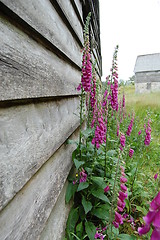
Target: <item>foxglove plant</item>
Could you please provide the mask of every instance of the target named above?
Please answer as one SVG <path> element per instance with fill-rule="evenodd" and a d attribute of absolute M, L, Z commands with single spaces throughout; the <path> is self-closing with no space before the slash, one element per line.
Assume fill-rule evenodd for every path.
<path fill-rule="evenodd" d="M 149 211 L 145 217 L 143 217 L 145 224 L 144 226 L 138 228 L 138 232 L 140 236 L 148 233 L 150 229 L 151 225 L 152 224 L 154 228 L 151 236 L 151 240 L 156 240 L 160 239 L 160 191 L 159 191 L 155 198 L 154 198 L 150 204 L 150 206 Z"/>
<path fill-rule="evenodd" d="M 120 150 L 123 151 L 124 146 L 125 148 L 125 143 L 126 139 L 124 134 L 122 133 L 121 132 L 120 139 Z"/>
<path fill-rule="evenodd" d="M 121 190 L 119 192 L 117 205 L 118 212 L 116 211 L 115 212 L 115 220 L 113 222 L 113 226 L 114 224 L 115 228 L 119 228 L 119 225 L 123 224 L 123 216 L 120 214 L 123 212 L 125 205 L 125 199 L 126 199 L 128 195 L 127 190 L 127 186 L 126 188 L 125 184 L 127 181 L 127 177 L 126 179 L 125 174 L 124 170 L 125 170 L 123 166 L 120 166 L 121 170 L 121 174 L 120 181 L 121 185 L 120 186 Z M 117 213 L 119 212 L 120 212 L 121 213 Z"/>
<path fill-rule="evenodd" d="M 93 143 L 96 147 L 98 149 L 102 143 L 106 141 L 106 128 L 104 120 L 103 121 L 102 107 L 100 107 L 100 109 L 98 113 L 97 125 L 95 129 L 95 135 L 93 139 L 92 140 L 92 145 Z M 101 106 L 101 103 L 100 104 Z"/>
<path fill-rule="evenodd" d="M 80 104 L 80 129 L 79 140 L 80 158 L 81 160 L 82 154 L 81 149 L 82 135 L 82 131 L 83 115 L 85 107 L 84 105 L 85 97 L 85 91 L 86 93 L 89 92 L 90 94 L 91 88 L 92 72 L 92 68 L 90 50 L 89 31 L 89 26 L 91 15 L 91 13 L 89 13 L 86 19 L 84 30 L 84 44 L 82 62 L 82 71 L 81 82 L 77 88 L 78 91 L 82 90 L 81 91 Z"/>
<path fill-rule="evenodd" d="M 129 157 L 132 158 L 134 151 L 132 148 L 130 148 L 129 153 Z"/>
<path fill-rule="evenodd" d="M 111 82 L 110 86 L 111 92 L 111 105 L 112 109 L 118 111 L 118 72 L 117 74 L 118 68 L 117 59 L 118 47 L 119 49 L 118 44 L 115 49 L 115 51 L 113 57 L 111 72 Z"/>
<path fill-rule="evenodd" d="M 126 133 L 128 137 L 129 135 L 130 137 L 132 130 L 134 119 L 134 115 L 131 119 L 131 120 Z"/>
<path fill-rule="evenodd" d="M 150 145 L 151 137 L 151 128 L 150 124 L 151 120 L 149 119 L 147 124 L 147 128 L 145 125 L 144 128 L 145 126 L 145 131 L 146 133 L 144 143 L 146 146 Z"/>
<path fill-rule="evenodd" d="M 89 13 L 87 17 L 84 32 L 84 45 L 83 52 L 82 69 L 82 73 L 81 80 L 82 86 L 85 92 L 90 92 L 91 90 L 92 71 L 91 57 L 90 50 L 89 32 L 89 25 L 91 14 Z"/>

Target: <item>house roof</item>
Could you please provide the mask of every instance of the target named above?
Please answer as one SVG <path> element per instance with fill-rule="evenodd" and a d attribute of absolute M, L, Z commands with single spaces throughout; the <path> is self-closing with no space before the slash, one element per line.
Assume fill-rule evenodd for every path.
<path fill-rule="evenodd" d="M 156 53 L 154 54 L 141 55 L 137 56 L 137 57 L 134 70 L 135 73 L 140 72 L 160 71 L 160 53 Z"/>

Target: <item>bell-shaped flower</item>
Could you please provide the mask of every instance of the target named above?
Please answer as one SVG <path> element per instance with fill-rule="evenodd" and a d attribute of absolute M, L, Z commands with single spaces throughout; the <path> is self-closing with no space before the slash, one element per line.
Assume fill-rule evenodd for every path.
<path fill-rule="evenodd" d="M 140 236 L 148 233 L 150 229 L 150 225 L 146 224 L 144 224 L 146 225 L 138 228 L 138 232 Z"/>
<path fill-rule="evenodd" d="M 155 228 L 152 233 L 151 238 L 151 240 L 159 240 L 160 238 L 160 228 Z"/>

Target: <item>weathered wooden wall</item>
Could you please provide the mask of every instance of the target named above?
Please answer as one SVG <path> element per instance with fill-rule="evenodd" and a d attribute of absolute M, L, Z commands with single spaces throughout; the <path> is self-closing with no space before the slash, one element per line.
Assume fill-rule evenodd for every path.
<path fill-rule="evenodd" d="M 151 72 L 139 72 L 135 73 L 135 92 L 137 93 L 152 92 L 156 92 L 160 91 L 160 71 L 154 71 L 156 72 L 149 71 Z"/>
<path fill-rule="evenodd" d="M 137 57 L 134 70 L 135 74 L 135 92 L 138 93 L 149 92 L 154 91 L 152 92 L 159 91 L 160 91 L 160 53 L 153 53 L 155 54 L 151 54 L 141 55 L 137 56 Z"/>
<path fill-rule="evenodd" d="M 65 192 L 67 184 L 66 180 L 69 172 L 72 166 L 71 156 L 75 146 L 66 144 L 68 138 L 77 138 L 78 133 L 79 121 L 78 115 L 79 97 L 78 93 L 76 89 L 80 81 L 81 75 L 81 49 L 83 45 L 83 21 L 88 11 L 95 12 L 95 7 L 90 5 L 90 1 L 70 0 L 18 0 L 14 1 L 8 0 L 1 0 L 0 3 L 0 240 L 55 240 L 62 239 L 64 232 L 65 224 L 70 206 L 65 206 Z M 97 59 L 97 75 L 101 76 L 101 66 L 100 43 L 96 41 L 98 47 L 91 47 L 94 54 L 94 58 Z M 96 20 L 92 20 L 91 29 L 92 40 L 99 39 L 99 24 Z"/>

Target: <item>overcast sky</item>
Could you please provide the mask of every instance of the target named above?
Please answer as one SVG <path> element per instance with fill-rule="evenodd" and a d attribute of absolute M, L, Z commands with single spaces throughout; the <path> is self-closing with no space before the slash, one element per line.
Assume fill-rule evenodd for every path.
<path fill-rule="evenodd" d="M 160 0 L 99 0 L 100 4 L 100 20 L 101 42 L 101 47 L 103 67 L 103 80 L 109 73 L 109 69 L 111 68 L 113 52 L 116 45 L 119 45 L 118 61 L 119 73 L 119 79 L 127 80 L 135 73 L 133 72 L 136 59 L 138 55 L 148 54 L 153 53 L 160 53 Z"/>

